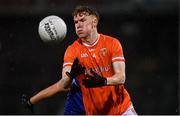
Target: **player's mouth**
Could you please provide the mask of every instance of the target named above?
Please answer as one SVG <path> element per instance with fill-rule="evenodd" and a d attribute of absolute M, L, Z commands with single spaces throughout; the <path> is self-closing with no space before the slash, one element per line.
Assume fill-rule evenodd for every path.
<path fill-rule="evenodd" d="M 77 34 L 82 34 L 83 32 L 83 30 L 77 30 Z"/>

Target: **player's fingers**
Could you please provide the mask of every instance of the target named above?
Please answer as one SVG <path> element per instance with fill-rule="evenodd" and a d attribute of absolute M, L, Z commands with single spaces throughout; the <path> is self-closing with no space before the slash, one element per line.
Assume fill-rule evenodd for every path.
<path fill-rule="evenodd" d="M 89 80 L 90 79 L 83 79 L 82 81 L 83 85 L 87 86 L 86 85 L 88 84 Z"/>
<path fill-rule="evenodd" d="M 26 102 L 27 96 L 28 95 L 23 94 L 21 97 L 21 103 L 24 104 Z"/>
<path fill-rule="evenodd" d="M 85 71 L 87 69 L 84 67 L 81 68 Z"/>
<path fill-rule="evenodd" d="M 74 62 L 73 60 L 73 65 L 77 65 L 79 62 L 78 58 L 75 58 Z"/>
<path fill-rule="evenodd" d="M 26 98 L 27 96 L 28 95 L 22 94 L 22 98 Z"/>
<path fill-rule="evenodd" d="M 79 66 L 80 72 L 84 73 L 86 68 L 84 66 L 83 68 L 81 64 L 79 64 Z"/>
<path fill-rule="evenodd" d="M 91 79 L 92 78 L 94 77 L 88 74 L 85 76 Z"/>
<path fill-rule="evenodd" d="M 93 75 L 97 75 L 97 73 L 95 73 L 92 69 L 91 67 L 90 71 Z"/>
<path fill-rule="evenodd" d="M 79 64 L 77 65 L 78 69 L 83 69 L 83 68 L 81 64 Z"/>
<path fill-rule="evenodd" d="M 66 75 L 69 77 L 71 77 L 69 72 L 66 72 Z"/>
<path fill-rule="evenodd" d="M 85 88 L 91 88 L 92 86 L 93 85 L 91 80 L 89 79 L 85 79 L 81 80 L 83 81 L 83 86 L 84 84 Z"/>

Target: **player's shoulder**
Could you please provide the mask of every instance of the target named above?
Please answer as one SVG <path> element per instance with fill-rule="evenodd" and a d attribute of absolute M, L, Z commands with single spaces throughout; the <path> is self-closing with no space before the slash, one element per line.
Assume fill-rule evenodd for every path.
<path fill-rule="evenodd" d="M 112 43 L 117 42 L 118 42 L 120 41 L 116 38 L 109 35 L 101 34 L 100 33 L 101 38 L 105 40 L 103 41 L 106 41 L 107 43 L 107 41 Z"/>
<path fill-rule="evenodd" d="M 68 46 L 69 49 L 73 49 L 78 47 L 79 46 L 81 41 L 80 41 L 79 37 L 78 39 L 73 42 L 73 43 Z"/>

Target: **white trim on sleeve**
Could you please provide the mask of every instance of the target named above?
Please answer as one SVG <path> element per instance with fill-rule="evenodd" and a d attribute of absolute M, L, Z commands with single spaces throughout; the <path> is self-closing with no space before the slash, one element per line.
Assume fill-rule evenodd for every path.
<path fill-rule="evenodd" d="M 117 60 L 125 60 L 124 57 L 116 57 L 112 58 L 112 61 Z"/>
<path fill-rule="evenodd" d="M 63 67 L 67 65 L 72 65 L 74 63 L 69 62 L 67 62 L 63 64 Z"/>

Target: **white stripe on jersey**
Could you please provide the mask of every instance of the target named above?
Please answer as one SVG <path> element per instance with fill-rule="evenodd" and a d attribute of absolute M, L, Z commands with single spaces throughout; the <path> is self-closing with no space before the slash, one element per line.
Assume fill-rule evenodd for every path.
<path fill-rule="evenodd" d="M 124 57 L 115 57 L 111 59 L 113 60 L 112 61 L 119 59 L 120 60 L 124 60 Z"/>
<path fill-rule="evenodd" d="M 63 67 L 67 65 L 72 65 L 74 63 L 70 62 L 67 62 L 63 64 Z"/>

